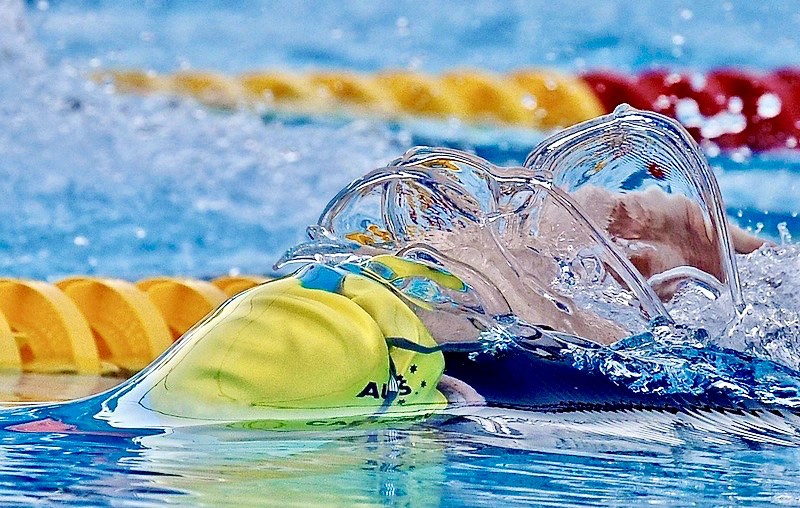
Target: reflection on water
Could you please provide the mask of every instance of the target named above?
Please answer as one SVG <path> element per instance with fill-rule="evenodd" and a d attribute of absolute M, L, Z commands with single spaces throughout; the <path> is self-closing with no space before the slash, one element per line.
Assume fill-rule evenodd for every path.
<path fill-rule="evenodd" d="M 791 505 L 800 501 L 793 492 L 800 478 L 800 449 L 782 445 L 798 441 L 797 418 L 702 411 L 682 413 L 630 411 L 536 415 L 510 412 L 459 419 L 427 428 L 275 434 L 227 429 L 184 430 L 131 440 L 111 437 L 3 433 L 0 442 L 0 497 L 5 505 L 26 505 L 37 500 L 77 505 L 107 502 L 124 506 L 145 506 L 169 503 L 188 505 L 217 506 L 221 504 L 260 505 L 400 504 L 418 506 L 510 504 L 535 504 L 601 506 L 647 502 L 668 504 L 768 502 Z M 764 438 L 766 428 L 773 438 Z"/>
<path fill-rule="evenodd" d="M 116 377 L 103 377 L 87 375 L 65 374 L 45 374 L 25 372 L 0 371 L 0 406 L 6 401 L 10 404 L 52 402 L 79 399 L 111 388 L 121 383 L 125 379 Z"/>

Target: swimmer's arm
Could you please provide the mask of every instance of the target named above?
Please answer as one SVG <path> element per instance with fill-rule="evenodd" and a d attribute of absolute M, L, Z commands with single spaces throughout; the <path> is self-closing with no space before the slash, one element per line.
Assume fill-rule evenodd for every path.
<path fill-rule="evenodd" d="M 736 225 L 729 223 L 729 228 L 736 253 L 743 254 L 751 253 L 759 248 L 767 242 L 746 230 L 743 229 Z"/>
<path fill-rule="evenodd" d="M 475 389 L 466 383 L 460 380 L 450 376 L 442 375 L 438 383 L 437 388 L 447 399 L 449 405 L 464 406 L 464 405 L 475 406 L 481 406 L 486 404 L 485 398 L 478 393 Z"/>
<path fill-rule="evenodd" d="M 683 265 L 693 266 L 720 278 L 722 269 L 713 240 L 715 233 L 708 231 L 703 212 L 697 204 L 681 195 L 670 195 L 654 187 L 645 191 L 622 194 L 608 194 L 607 230 L 612 236 L 651 246 L 653 248 L 642 248 L 630 253 L 632 261 L 646 278 L 673 267 Z M 764 240 L 729 222 L 729 228 L 735 252 L 742 254 L 753 252 L 764 244 Z"/>

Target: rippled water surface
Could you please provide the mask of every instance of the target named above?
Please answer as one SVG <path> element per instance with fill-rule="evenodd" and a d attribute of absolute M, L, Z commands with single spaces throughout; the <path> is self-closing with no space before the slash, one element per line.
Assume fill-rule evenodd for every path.
<path fill-rule="evenodd" d="M 515 504 L 614 506 L 645 502 L 657 504 L 713 504 L 770 503 L 794 505 L 800 502 L 796 489 L 800 471 L 796 432 L 788 429 L 798 421 L 770 415 L 750 416 L 699 411 L 684 413 L 617 411 L 554 415 L 508 414 L 416 429 L 287 433 L 278 436 L 258 431 L 238 432 L 228 429 L 205 429 L 129 440 L 112 436 L 4 434 L 0 446 L 4 460 L 0 471 L 3 505 L 28 505 L 37 501 L 84 505 L 96 503 L 143 507 L 160 504 L 221 505 L 397 504 L 413 506 Z M 773 440 L 745 430 L 755 422 L 772 427 Z"/>
<path fill-rule="evenodd" d="M 495 163 L 521 162 L 543 133 L 470 129 L 454 125 L 390 125 L 355 119 L 263 119 L 254 114 L 213 112 L 193 103 L 157 97 L 123 97 L 84 78 L 95 67 L 148 68 L 166 72 L 189 67 L 235 72 L 256 68 L 307 69 L 322 67 L 372 71 L 392 66 L 435 72 L 454 67 L 477 67 L 501 71 L 532 65 L 575 71 L 586 68 L 644 69 L 654 63 L 701 70 L 730 64 L 762 69 L 798 65 L 796 30 L 799 20 L 792 3 L 763 6 L 746 2 L 710 2 L 698 7 L 678 2 L 588 2 L 565 7 L 553 3 L 483 4 L 475 9 L 419 3 L 377 6 L 349 3 L 319 10 L 316 4 L 246 2 L 240 5 L 152 2 L 133 7 L 113 2 L 0 2 L 0 275 L 53 280 L 72 273 L 94 273 L 133 278 L 165 273 L 205 277 L 233 271 L 268 273 L 281 252 L 301 239 L 306 225 L 314 223 L 327 201 L 347 182 L 387 162 L 413 144 L 442 144 L 472 150 Z M 633 405 L 622 409 L 548 413 L 493 409 L 404 427 L 287 433 L 210 427 L 134 436 L 75 428 L 36 432 L 0 431 L 0 505 L 55 503 L 82 505 L 361 504 L 438 505 L 537 504 L 543 505 L 750 504 L 800 505 L 800 420 L 789 410 L 644 409 Z M 798 365 L 799 310 L 798 251 L 791 241 L 798 233 L 800 158 L 792 153 L 754 155 L 741 151 L 711 157 L 731 219 L 772 239 L 776 245 L 739 259 L 745 296 L 751 305 L 729 340 L 718 344 L 794 367 Z M 687 293 L 670 305 L 672 313 L 694 326 L 724 325 L 696 294 Z M 795 372 L 752 368 L 754 374 L 792 401 Z M 0 378 L 0 392 L 41 391 L 47 379 Z M 82 392 L 91 381 L 54 379 L 62 399 Z M 670 363 L 669 351 L 650 350 L 647 359 Z M 592 358 L 594 368 L 607 369 L 606 358 Z"/>

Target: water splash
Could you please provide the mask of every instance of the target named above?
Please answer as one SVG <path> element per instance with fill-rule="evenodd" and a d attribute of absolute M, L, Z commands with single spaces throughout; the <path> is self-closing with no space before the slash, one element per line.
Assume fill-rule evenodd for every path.
<path fill-rule="evenodd" d="M 749 401 L 785 407 L 800 407 L 800 374 L 794 369 L 735 350 L 722 348 L 712 342 L 706 330 L 672 326 L 657 320 L 651 324 L 651 331 L 627 338 L 607 348 L 593 349 L 574 347 L 568 353 L 576 367 L 584 371 L 597 372 L 635 393 L 663 395 L 688 395 L 735 401 Z"/>
<path fill-rule="evenodd" d="M 798 352 L 799 322 L 790 309 L 800 306 L 771 292 L 792 267 L 784 258 L 776 274 L 774 258 L 763 264 L 756 260 L 774 257 L 770 246 L 737 260 L 717 183 L 699 149 L 680 126 L 660 115 L 622 108 L 610 115 L 575 127 L 545 140 L 527 159 L 525 168 L 499 167 L 477 157 L 453 150 L 419 148 L 352 183 L 333 199 L 310 232 L 313 241 L 287 254 L 283 260 L 341 261 L 330 254 L 335 251 L 357 258 L 385 251 L 450 269 L 475 290 L 485 312 L 495 320 L 485 320 L 481 337 L 486 351 L 504 351 L 530 322 L 542 333 L 537 340 L 554 341 L 549 354 L 571 358 L 572 366 L 585 372 L 595 372 L 634 393 L 700 395 L 773 405 L 799 406 Z M 662 264 L 645 278 L 639 270 L 642 251 L 660 254 L 660 239 L 628 237 L 609 220 L 608 196 L 641 206 L 648 204 L 667 214 L 673 206 L 690 217 L 688 231 L 704 239 L 702 256 Z M 599 327 L 622 327 L 629 337 L 606 348 L 578 339 L 575 335 L 606 343 L 609 335 L 590 335 Z M 740 283 L 737 261 L 743 263 L 744 285 Z M 574 334 L 570 336 L 546 331 L 548 327 Z M 664 308 L 654 291 L 669 301 Z M 514 313 L 511 325 L 506 310 Z"/>
<path fill-rule="evenodd" d="M 635 251 L 649 248 L 666 249 L 685 238 L 649 238 L 644 226 L 655 229 L 663 226 L 636 216 L 635 209 L 662 206 L 665 214 L 673 209 L 690 216 L 682 226 L 692 229 L 689 234 L 697 240 L 693 247 L 705 247 L 716 253 L 715 264 L 705 263 L 700 259 L 681 261 L 715 277 L 728 288 L 734 307 L 740 311 L 744 308 L 732 240 L 719 187 L 704 157 L 685 129 L 675 122 L 661 115 L 636 110 L 622 104 L 611 114 L 558 133 L 536 147 L 526 159 L 526 167 L 549 174 L 554 184 L 569 192 L 597 222 L 608 224 L 607 231 L 614 240 L 624 246 L 633 260 L 639 255 Z M 581 196 L 581 189 L 598 187 L 623 196 L 645 196 L 645 202 L 622 201 L 612 208 L 593 206 L 594 193 L 589 194 L 589 199 Z M 676 261 L 656 268 L 648 266 L 653 275 L 681 267 Z M 677 272 L 677 277 L 692 279 L 696 271 Z M 672 196 L 683 196 L 687 201 L 677 200 Z M 678 232 L 671 229 L 663 232 L 674 235 Z M 714 258 L 705 251 L 702 258 Z M 658 199 L 669 194 L 669 199 Z M 700 213 L 694 220 L 691 215 Z"/>
<path fill-rule="evenodd" d="M 622 336 L 616 324 L 593 321 L 553 287 L 550 280 L 561 271 L 559 260 L 574 258 L 578 255 L 596 260 L 595 266 L 604 267 L 595 279 L 599 282 L 610 278 L 612 272 L 627 286 L 632 304 L 643 309 L 644 315 L 669 317 L 659 299 L 631 263 L 569 196 L 542 177 L 523 168 L 500 168 L 476 157 L 453 150 L 418 148 L 410 151 L 387 168 L 377 170 L 354 182 L 333 199 L 320 218 L 319 225 L 330 235 L 376 250 L 402 254 L 409 248 L 425 252 L 428 259 L 448 268 L 476 288 L 492 286 L 501 294 L 511 310 L 532 322 L 542 322 L 559 329 L 606 340 L 613 335 Z M 484 295 L 483 299 L 491 307 L 494 296 Z M 477 283 L 475 274 L 480 274 L 488 281 Z M 542 214 L 542 209 L 553 210 L 549 215 Z"/>
<path fill-rule="evenodd" d="M 743 294 L 748 306 L 736 319 L 729 321 L 721 307 L 725 302 L 711 302 L 698 296 L 695 290 L 688 289 L 678 294 L 670 306 L 671 312 L 678 320 L 692 326 L 704 326 L 711 331 L 714 344 L 747 353 L 759 358 L 774 361 L 794 369 L 800 369 L 800 315 L 797 311 L 800 307 L 798 267 L 800 263 L 800 251 L 796 245 L 774 246 L 767 245 L 749 255 L 738 258 L 743 284 Z"/>

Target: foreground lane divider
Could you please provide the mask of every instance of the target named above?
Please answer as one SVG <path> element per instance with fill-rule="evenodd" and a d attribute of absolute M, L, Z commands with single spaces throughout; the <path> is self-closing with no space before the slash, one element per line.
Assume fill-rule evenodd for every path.
<path fill-rule="evenodd" d="M 612 111 L 621 103 L 667 115 L 680 120 L 698 141 L 708 140 L 723 149 L 749 148 L 756 151 L 800 146 L 800 69 L 780 69 L 770 72 L 756 72 L 737 69 L 715 69 L 705 73 L 672 72 L 667 70 L 649 70 L 635 75 L 616 72 L 596 71 L 573 75 L 547 70 L 530 69 L 501 74 L 471 70 L 451 71 L 436 76 L 407 71 L 384 71 L 372 74 L 328 71 L 297 74 L 282 72 L 252 72 L 235 76 L 199 71 L 184 71 L 163 75 L 140 71 L 103 71 L 92 76 L 96 81 L 112 83 L 118 92 L 192 97 L 214 107 L 230 109 L 239 108 L 305 114 L 320 114 L 342 112 L 394 119 L 413 117 L 456 119 L 465 123 L 550 129 L 568 126 Z"/>
<path fill-rule="evenodd" d="M 101 374 L 101 366 L 97 349 L 88 322 L 71 299 L 55 286 L 38 281 L 15 279 L 0 279 L 0 311 L 5 317 L 12 330 L 16 332 L 17 346 L 24 370 L 43 373 L 76 372 L 92 374 Z"/>
<path fill-rule="evenodd" d="M 173 342 L 171 334 L 164 319 L 155 304 L 149 299 L 148 295 L 129 282 L 116 279 L 109 279 L 86 277 L 72 277 L 60 281 L 55 285 L 74 301 L 89 323 L 97 348 L 100 360 L 109 363 L 126 372 L 136 372 L 147 365 Z"/>
<path fill-rule="evenodd" d="M 15 334 L 12 330 L 4 315 L 0 312 L 0 369 L 5 370 L 22 370 L 22 360 L 19 353 L 18 343 L 22 343 L 23 339 L 22 334 Z"/>
<path fill-rule="evenodd" d="M 173 277 L 154 277 L 134 283 L 112 278 L 78 276 L 66 278 L 53 284 L 33 280 L 0 278 L 0 370 L 47 374 L 64 373 L 125 376 L 142 369 L 167 349 L 172 342 L 227 298 L 270 279 L 253 275 L 219 277 L 211 281 Z"/>
<path fill-rule="evenodd" d="M 140 290 L 145 291 L 165 319 L 173 339 L 177 339 L 203 317 L 210 312 L 227 298 L 226 294 L 220 289 L 209 282 L 201 280 L 173 277 L 155 277 L 139 281 L 136 285 Z"/>
<path fill-rule="evenodd" d="M 227 297 L 231 297 L 243 291 L 251 288 L 255 286 L 269 281 L 270 279 L 266 277 L 254 275 L 238 275 L 234 276 L 222 276 L 212 279 L 211 283 L 224 292 Z"/>

